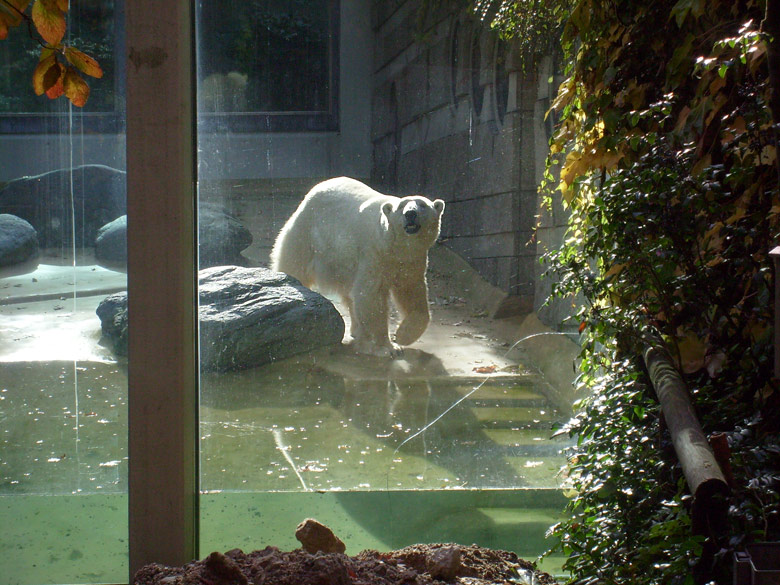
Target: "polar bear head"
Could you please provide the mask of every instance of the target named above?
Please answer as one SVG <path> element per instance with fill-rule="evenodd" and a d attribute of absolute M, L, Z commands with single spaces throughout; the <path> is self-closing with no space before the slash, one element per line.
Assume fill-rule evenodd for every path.
<path fill-rule="evenodd" d="M 409 196 L 401 198 L 396 198 L 392 201 L 386 201 L 382 206 L 383 222 L 387 222 L 388 229 L 396 235 L 402 234 L 428 240 L 432 243 L 439 236 L 440 222 L 445 205 L 444 201 L 440 199 L 432 201 L 422 196 Z"/>

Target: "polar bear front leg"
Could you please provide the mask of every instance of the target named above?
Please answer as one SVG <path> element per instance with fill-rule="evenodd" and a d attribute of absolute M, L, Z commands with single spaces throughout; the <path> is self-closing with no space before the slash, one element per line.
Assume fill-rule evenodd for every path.
<path fill-rule="evenodd" d="M 401 314 L 402 320 L 395 333 L 395 341 L 401 345 L 409 345 L 418 339 L 425 331 L 430 321 L 430 315 L 428 303 L 427 284 L 424 277 L 413 282 L 398 286 L 394 286 L 392 290 L 393 299 Z"/>
<path fill-rule="evenodd" d="M 390 341 L 388 330 L 389 292 L 386 288 L 373 283 L 371 276 L 358 278 L 353 286 L 350 303 L 352 324 L 351 333 L 353 337 L 352 346 L 356 352 L 383 357 L 396 357 L 402 353 L 401 348 Z"/>

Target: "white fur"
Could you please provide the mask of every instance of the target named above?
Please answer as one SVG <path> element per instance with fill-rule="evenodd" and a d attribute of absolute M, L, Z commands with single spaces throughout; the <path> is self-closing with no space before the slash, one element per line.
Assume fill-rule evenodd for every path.
<path fill-rule="evenodd" d="M 427 252 L 438 236 L 444 203 L 440 198 L 434 201 L 418 196 L 400 198 L 382 194 L 353 179 L 342 177 L 325 181 L 312 188 L 278 235 L 271 254 L 271 268 L 297 278 L 305 286 L 337 294 L 349 309 L 353 347 L 357 352 L 383 356 L 396 356 L 401 348 L 390 340 L 388 332 L 389 300 L 391 296 L 401 315 L 401 322 L 395 333 L 395 341 L 401 345 L 409 345 L 422 335 L 430 320 L 425 272 L 427 268 Z M 407 233 L 408 215 L 416 213 L 420 228 L 416 233 Z"/>

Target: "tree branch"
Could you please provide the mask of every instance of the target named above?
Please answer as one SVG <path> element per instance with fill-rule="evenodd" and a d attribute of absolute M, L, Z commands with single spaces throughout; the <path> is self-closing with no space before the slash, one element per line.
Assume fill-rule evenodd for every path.
<path fill-rule="evenodd" d="M 33 41 L 37 43 L 43 47 L 47 47 L 46 43 L 42 42 L 40 38 L 37 38 L 33 29 L 34 25 L 33 21 L 31 17 L 25 13 L 21 11 L 15 6 L 7 0 L 0 0 L 0 4 L 1 3 L 9 8 L 14 12 L 20 16 L 25 22 L 27 26 L 29 36 Z"/>

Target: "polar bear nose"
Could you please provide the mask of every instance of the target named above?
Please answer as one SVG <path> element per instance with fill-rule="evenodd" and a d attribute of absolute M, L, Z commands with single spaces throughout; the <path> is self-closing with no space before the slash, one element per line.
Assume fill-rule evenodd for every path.
<path fill-rule="evenodd" d="M 422 228 L 418 220 L 418 212 L 413 206 L 409 206 L 403 211 L 403 215 L 405 220 L 404 230 L 409 234 L 415 234 Z"/>

